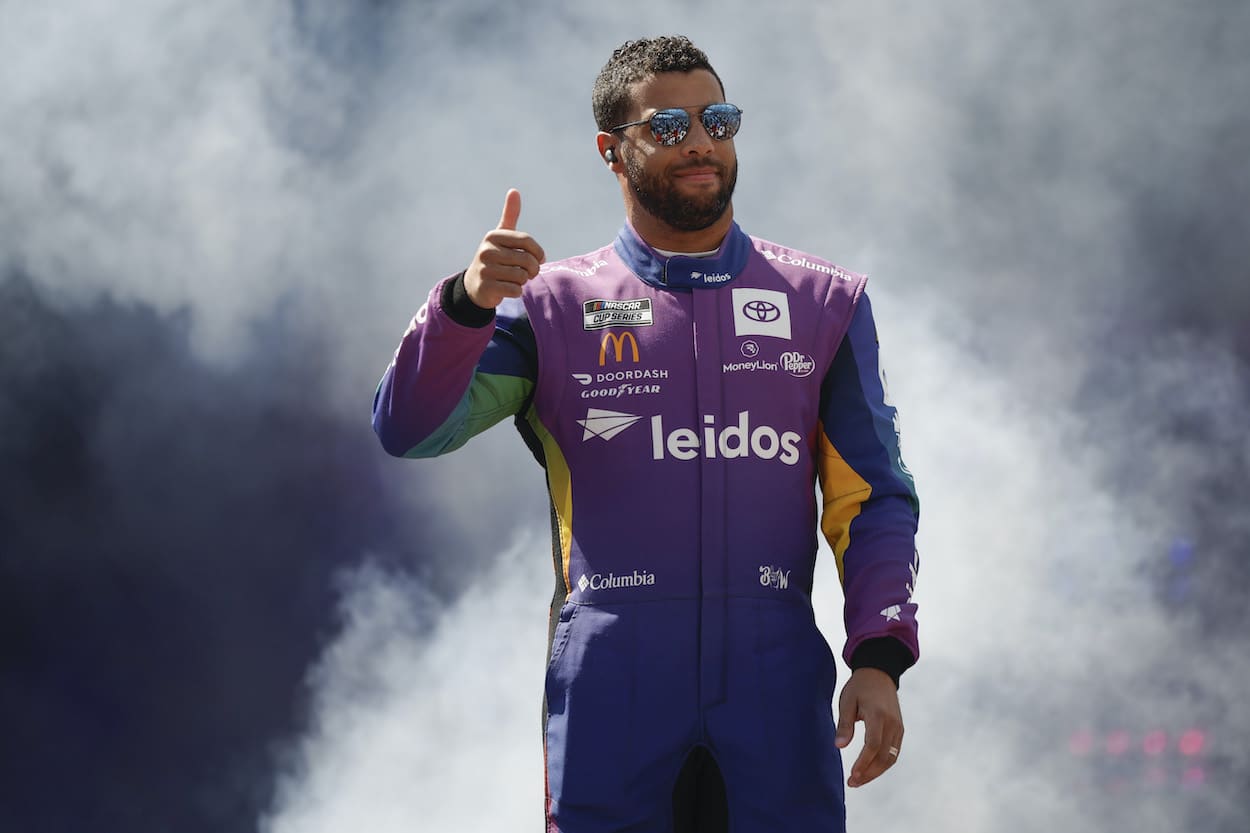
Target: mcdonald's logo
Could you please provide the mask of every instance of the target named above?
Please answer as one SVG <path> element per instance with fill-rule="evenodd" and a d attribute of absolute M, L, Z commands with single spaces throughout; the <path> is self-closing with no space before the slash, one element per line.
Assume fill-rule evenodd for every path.
<path fill-rule="evenodd" d="M 609 342 L 613 347 L 613 355 L 616 363 L 620 363 L 624 360 L 626 341 L 629 342 L 633 363 L 637 364 L 640 360 L 638 344 L 634 335 L 630 330 L 619 333 L 609 332 L 605 334 L 601 342 L 601 348 L 599 354 L 599 367 L 606 366 Z"/>

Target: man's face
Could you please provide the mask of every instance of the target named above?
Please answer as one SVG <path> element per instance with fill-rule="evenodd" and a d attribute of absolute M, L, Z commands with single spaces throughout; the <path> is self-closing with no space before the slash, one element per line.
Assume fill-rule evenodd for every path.
<path fill-rule="evenodd" d="M 658 74 L 633 86 L 634 107 L 627 122 L 645 118 L 662 109 L 684 108 L 691 116 L 691 126 L 685 139 L 677 145 L 666 147 L 656 143 L 647 124 L 626 128 L 622 133 L 622 153 L 626 176 L 635 199 L 646 212 L 671 228 L 682 231 L 698 231 L 710 226 L 723 216 L 730 203 L 737 177 L 737 163 L 733 140 L 716 141 L 709 136 L 699 118 L 704 106 L 725 101 L 715 76 L 705 70 Z"/>

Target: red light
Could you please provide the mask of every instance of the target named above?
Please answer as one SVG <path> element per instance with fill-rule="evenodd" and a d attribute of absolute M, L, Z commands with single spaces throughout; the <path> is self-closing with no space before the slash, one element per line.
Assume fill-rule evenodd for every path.
<path fill-rule="evenodd" d="M 1130 737 L 1128 732 L 1123 730 L 1116 730 L 1107 735 L 1105 741 L 1105 747 L 1106 751 L 1109 755 L 1118 756 L 1124 754 L 1128 749 L 1130 745 Z"/>
<path fill-rule="evenodd" d="M 1205 770 L 1199 766 L 1192 766 L 1185 770 L 1182 776 L 1182 785 L 1188 788 L 1193 788 L 1202 786 L 1206 782 Z"/>
<path fill-rule="evenodd" d="M 1072 755 L 1083 756 L 1088 755 L 1092 751 L 1093 745 L 1093 738 L 1092 733 L 1088 730 L 1078 730 L 1071 735 L 1069 739 L 1069 749 Z"/>
<path fill-rule="evenodd" d="M 1202 730 L 1192 729 L 1183 733 L 1178 740 L 1178 748 L 1181 754 L 1187 757 L 1193 757 L 1198 755 L 1202 752 L 1205 745 L 1205 734 Z"/>
<path fill-rule="evenodd" d="M 1159 730 L 1155 730 L 1146 734 L 1142 742 L 1142 746 L 1144 754 L 1151 757 L 1156 757 L 1164 753 L 1166 749 L 1168 740 L 1166 732 Z"/>

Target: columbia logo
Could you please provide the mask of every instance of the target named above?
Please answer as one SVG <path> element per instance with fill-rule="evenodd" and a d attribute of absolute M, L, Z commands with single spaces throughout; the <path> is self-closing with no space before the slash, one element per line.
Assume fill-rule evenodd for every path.
<path fill-rule="evenodd" d="M 773 252 L 769 250 L 765 250 L 763 253 L 764 257 L 769 260 L 774 260 L 778 258 Z"/>
<path fill-rule="evenodd" d="M 579 579 L 577 583 L 580 591 L 584 592 L 590 584 L 590 580 L 583 574 Z"/>

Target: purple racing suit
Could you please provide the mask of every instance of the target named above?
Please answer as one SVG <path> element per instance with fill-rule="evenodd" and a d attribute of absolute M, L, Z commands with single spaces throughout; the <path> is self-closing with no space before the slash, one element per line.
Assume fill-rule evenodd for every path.
<path fill-rule="evenodd" d="M 841 758 L 834 744 L 835 661 L 814 620 L 811 597 L 818 525 L 830 544 L 844 593 L 845 658 L 852 667 L 875 666 L 897 676 L 919 656 L 912 591 L 918 566 L 913 545 L 919 511 L 913 481 L 900 456 L 896 413 L 887 401 L 864 278 L 811 255 L 748 236 L 735 224 L 712 258 L 667 257 L 646 245 L 627 224 L 612 244 L 586 255 L 546 264 L 518 298 L 490 313 L 469 303 L 460 275 L 440 282 L 417 313 L 375 395 L 373 424 L 387 452 L 422 458 L 450 452 L 492 424 L 511 416 L 545 471 L 551 501 L 556 584 L 547 675 L 545 741 L 549 832 L 672 831 L 674 784 L 696 748 L 719 768 L 733 833 L 842 831 L 844 820 Z"/>

